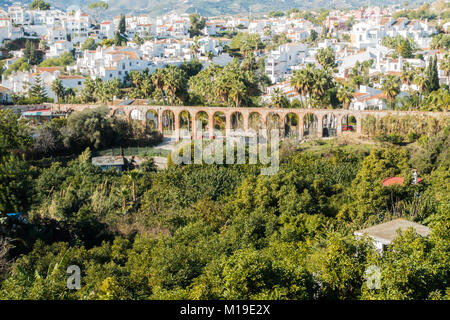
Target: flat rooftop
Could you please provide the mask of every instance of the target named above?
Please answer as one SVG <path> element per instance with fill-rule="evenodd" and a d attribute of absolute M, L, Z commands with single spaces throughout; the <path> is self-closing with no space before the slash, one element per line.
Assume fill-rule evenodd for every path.
<path fill-rule="evenodd" d="M 401 218 L 360 230 L 354 232 L 355 235 L 361 236 L 366 234 L 375 239 L 386 243 L 390 243 L 397 235 L 397 230 L 399 229 L 403 232 L 411 227 L 420 235 L 426 237 L 431 233 L 431 229 L 427 227 L 420 224 L 409 221 L 402 218 Z"/>
<path fill-rule="evenodd" d="M 124 161 L 122 156 L 100 156 L 98 157 L 93 157 L 92 160 L 92 164 L 100 166 L 122 166 L 124 165 Z"/>

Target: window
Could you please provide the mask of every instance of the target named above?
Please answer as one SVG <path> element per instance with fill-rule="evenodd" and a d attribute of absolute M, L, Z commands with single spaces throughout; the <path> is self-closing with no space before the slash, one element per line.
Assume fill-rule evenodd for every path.
<path fill-rule="evenodd" d="M 78 85 L 81 86 L 82 85 L 81 81 L 78 81 Z"/>

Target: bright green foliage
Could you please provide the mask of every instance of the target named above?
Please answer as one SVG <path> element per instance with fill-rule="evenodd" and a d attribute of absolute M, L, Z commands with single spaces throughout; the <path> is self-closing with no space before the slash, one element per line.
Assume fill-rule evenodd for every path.
<path fill-rule="evenodd" d="M 81 50 L 95 50 L 97 48 L 97 44 L 96 44 L 94 39 L 92 38 L 87 38 L 83 43 L 81 47 Z"/>
<path fill-rule="evenodd" d="M 252 63 L 244 60 L 240 66 L 238 59 L 235 59 L 224 67 L 215 65 L 211 65 L 207 68 L 201 71 L 195 76 L 189 79 L 189 90 L 191 95 L 191 99 L 197 100 L 206 105 L 221 104 L 238 107 L 242 105 L 248 106 L 252 104 L 251 97 L 259 94 L 261 88 L 260 87 L 263 77 L 259 70 L 255 70 L 256 66 Z"/>
<path fill-rule="evenodd" d="M 40 0 L 32 0 L 34 1 L 30 4 L 30 8 L 33 9 L 46 10 L 50 10 L 50 4 L 45 2 L 46 1 Z"/>
<path fill-rule="evenodd" d="M 404 58 L 412 58 L 413 54 L 416 50 L 416 45 L 413 40 L 414 39 L 409 38 L 405 38 L 400 35 L 399 35 L 395 37 L 384 37 L 382 41 L 383 45 L 392 49 L 395 49 L 397 53 L 398 54 Z"/>
<path fill-rule="evenodd" d="M 7 70 L 4 72 L 4 76 L 7 78 L 11 73 L 18 71 L 27 71 L 31 70 L 31 65 L 27 62 L 27 58 L 26 57 L 22 57 L 9 66 Z"/>

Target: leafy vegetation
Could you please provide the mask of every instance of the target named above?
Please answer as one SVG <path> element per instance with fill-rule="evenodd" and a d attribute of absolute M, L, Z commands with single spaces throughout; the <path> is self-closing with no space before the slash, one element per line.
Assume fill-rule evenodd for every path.
<path fill-rule="evenodd" d="M 114 170 L 102 171 L 90 163 L 91 152 L 84 147 L 98 148 L 121 135 L 118 119 L 105 117 L 104 110 L 98 109 L 71 115 L 67 120 L 55 120 L 37 129 L 59 132 L 54 136 L 64 138 L 59 143 L 77 152 L 77 157 L 66 164 L 55 162 L 48 167 L 34 167 L 31 162 L 11 153 L 15 149 L 26 151 L 32 146 L 42 146 L 43 135 L 33 139 L 27 125 L 10 112 L 0 111 L 0 152 L 6 157 L 0 164 L 0 202 L 2 242 L 10 265 L 1 259 L 0 298 L 9 299 L 449 299 L 450 220 L 448 207 L 450 191 L 448 146 L 450 127 L 444 122 L 439 125 L 430 121 L 418 140 L 407 147 L 369 143 L 371 149 L 328 142 L 309 142 L 322 146 L 315 151 L 286 140 L 281 147 L 282 156 L 279 171 L 272 176 L 260 176 L 259 165 L 194 165 L 176 166 L 157 172 L 151 162 L 134 170 L 121 173 Z M 398 236 L 381 257 L 368 239 L 356 239 L 352 234 L 355 230 L 397 217 L 402 217 L 430 226 L 433 231 L 430 237 L 422 238 L 410 230 Z M 400 176 L 411 182 L 411 168 L 418 168 L 423 182 L 417 185 L 407 182 L 403 186 L 385 187 L 380 183 L 385 177 Z M 81 267 L 81 290 L 66 289 L 67 267 L 74 264 Z M 366 284 L 364 272 L 372 264 L 381 268 L 381 288 L 373 291 Z M 26 221 L 11 221 L 3 214 L 21 211 Z M 398 131 L 407 136 L 410 123 L 403 123 Z M 383 122 L 383 128 L 397 120 Z"/>

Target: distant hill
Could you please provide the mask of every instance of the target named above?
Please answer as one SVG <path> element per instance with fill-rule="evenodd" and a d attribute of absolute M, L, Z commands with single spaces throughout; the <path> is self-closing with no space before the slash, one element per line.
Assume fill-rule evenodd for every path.
<path fill-rule="evenodd" d="M 148 13 L 155 16 L 173 12 L 182 13 L 198 13 L 204 16 L 231 15 L 241 14 L 248 15 L 249 13 L 256 14 L 277 10 L 287 10 L 292 8 L 307 9 L 318 9 L 323 8 L 327 9 L 344 8 L 358 8 L 369 4 L 374 5 L 388 5 L 397 4 L 403 6 L 405 0 L 307 0 L 131 0 L 104 0 L 111 6 L 106 13 L 109 16 L 116 15 L 122 12 L 131 14 L 144 13 Z M 72 6 L 79 7 L 86 9 L 90 2 L 98 2 L 94 0 L 46 0 L 56 7 L 66 9 Z M 1 6 L 10 5 L 12 2 L 24 4 L 30 4 L 31 0 L 0 0 Z M 430 0 L 408 0 L 410 5 L 433 1 Z"/>

